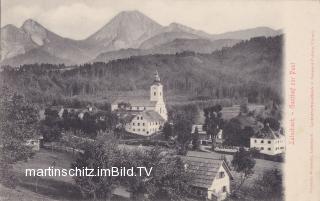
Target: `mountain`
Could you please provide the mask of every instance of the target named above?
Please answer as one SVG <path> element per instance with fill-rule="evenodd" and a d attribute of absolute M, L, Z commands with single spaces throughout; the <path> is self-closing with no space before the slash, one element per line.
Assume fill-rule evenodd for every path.
<path fill-rule="evenodd" d="M 52 55 L 47 52 L 42 50 L 43 49 L 36 49 L 36 48 L 29 51 L 24 54 L 18 55 L 14 57 L 8 58 L 3 60 L 1 64 L 4 65 L 16 66 L 20 66 L 22 64 L 33 64 L 38 63 L 38 64 L 42 63 L 57 64 L 64 64 L 68 65 L 72 63 L 70 60 L 60 58 Z"/>
<path fill-rule="evenodd" d="M 212 35 L 211 39 L 213 40 L 222 39 L 230 39 L 247 40 L 251 38 L 257 37 L 261 36 L 270 37 L 282 34 L 282 31 L 280 30 L 275 30 L 268 27 L 259 27 L 255 28 L 236 31 L 223 33 L 221 34 L 216 34 Z"/>
<path fill-rule="evenodd" d="M 126 58 L 133 56 L 152 54 L 173 54 L 184 51 L 192 51 L 202 53 L 207 53 L 235 44 L 236 41 L 247 40 L 253 37 L 262 36 L 273 36 L 281 34 L 281 31 L 271 29 L 267 27 L 262 27 L 219 34 L 211 34 L 176 23 L 172 23 L 164 27 L 137 10 L 121 12 L 111 19 L 106 25 L 84 40 L 75 40 L 62 37 L 49 30 L 37 22 L 31 19 L 26 20 L 20 28 L 10 25 L 1 28 L 1 61 L 0 65 L 9 64 L 21 65 L 23 61 L 41 61 L 48 63 L 53 61 L 57 62 L 68 61 L 68 64 L 81 64 L 92 61 L 108 61 L 113 59 Z M 42 54 L 49 60 L 39 59 Z M 35 49 L 39 50 L 28 53 L 28 52 Z M 31 56 L 36 58 L 27 58 Z"/>
<path fill-rule="evenodd" d="M 33 58 L 26 58 L 30 55 L 38 57 L 45 54 L 47 58 L 61 58 L 61 60 L 68 60 L 74 63 L 79 63 L 87 61 L 89 58 L 86 54 L 81 48 L 77 41 L 65 38 L 62 37 L 48 30 L 41 25 L 37 22 L 31 19 L 27 19 L 20 28 L 15 27 L 12 25 L 8 25 L 2 28 L 1 31 L 2 39 L 1 37 L 2 52 L 3 58 L 2 64 L 8 63 L 4 59 L 10 59 L 10 63 L 23 64 L 17 61 L 33 61 Z M 27 55 L 27 52 L 33 49 L 37 49 L 40 51 L 35 51 Z M 18 60 L 15 62 L 13 62 L 13 57 Z M 41 55 L 36 56 L 35 53 L 40 53 Z M 46 61 L 43 58 L 42 61 Z M 45 63 L 50 63 L 48 61 Z M 18 58 L 21 56 L 22 58 Z M 49 60 L 53 61 L 52 59 Z"/>
<path fill-rule="evenodd" d="M 108 23 L 95 33 L 82 42 L 89 47 L 90 51 L 97 53 L 122 49 L 131 48 L 137 48 L 141 42 L 150 37 L 154 35 L 162 26 L 145 15 L 138 11 L 123 11 L 110 20 Z"/>
<path fill-rule="evenodd" d="M 26 33 L 22 29 L 18 28 L 13 25 L 6 25 L 5 27 L 1 28 L 1 61 L 5 58 L 10 58 L 20 54 L 23 54 L 27 52 L 32 49 L 37 48 L 37 46 Z"/>
<path fill-rule="evenodd" d="M 131 48 L 127 49 L 123 49 L 115 51 L 107 52 L 99 54 L 92 62 L 108 62 L 112 60 L 127 58 L 134 56 L 139 56 L 153 54 L 173 54 L 180 53 L 186 51 L 190 51 L 198 53 L 212 53 L 213 51 L 222 49 L 224 47 L 230 47 L 240 42 L 240 40 L 224 39 L 212 41 L 205 39 L 183 39 L 179 38 L 172 41 L 156 46 L 151 49 L 135 49 Z"/>

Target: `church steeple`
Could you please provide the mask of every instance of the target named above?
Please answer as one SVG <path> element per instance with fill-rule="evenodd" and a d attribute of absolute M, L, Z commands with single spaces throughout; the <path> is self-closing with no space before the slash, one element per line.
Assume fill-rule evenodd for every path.
<path fill-rule="evenodd" d="M 157 70 L 156 71 L 154 75 L 154 83 L 160 83 L 161 82 L 160 77 Z"/>

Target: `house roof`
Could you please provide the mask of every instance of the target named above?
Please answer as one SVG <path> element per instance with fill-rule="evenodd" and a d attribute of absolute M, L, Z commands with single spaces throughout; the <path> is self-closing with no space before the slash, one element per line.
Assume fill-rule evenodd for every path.
<path fill-rule="evenodd" d="M 209 153 L 199 152 L 193 152 L 189 151 L 186 156 L 183 157 L 187 164 L 187 170 L 194 174 L 194 178 L 192 182 L 192 185 L 197 187 L 208 188 L 212 185 L 212 183 L 216 176 L 221 166 L 223 166 L 230 177 L 231 179 L 233 178 L 229 168 L 223 159 L 220 159 L 215 157 Z"/>
<path fill-rule="evenodd" d="M 165 121 L 163 117 L 158 113 L 155 111 L 151 110 L 147 110 L 142 112 L 141 113 L 142 117 L 147 120 L 150 121 L 163 122 Z"/>
<path fill-rule="evenodd" d="M 254 137 L 256 138 L 271 139 L 276 139 L 282 136 L 282 135 L 279 131 L 275 131 L 268 125 L 270 124 L 267 124 L 263 127 L 265 128 L 260 129 L 259 131 L 255 133 Z"/>
<path fill-rule="evenodd" d="M 149 97 L 122 97 L 124 98 L 119 98 L 112 102 L 112 105 L 115 105 L 121 103 L 121 102 L 128 103 L 132 106 L 153 107 L 156 105 L 157 101 L 150 101 Z"/>

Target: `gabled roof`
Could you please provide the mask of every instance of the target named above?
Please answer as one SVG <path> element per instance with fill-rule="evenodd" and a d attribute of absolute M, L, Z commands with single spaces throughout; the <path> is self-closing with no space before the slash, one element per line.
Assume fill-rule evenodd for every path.
<path fill-rule="evenodd" d="M 282 135 L 279 131 L 275 131 L 268 125 L 270 124 L 267 124 L 263 127 L 265 128 L 260 129 L 259 131 L 255 133 L 254 137 L 256 138 L 271 139 L 276 139 L 282 136 Z"/>
<path fill-rule="evenodd" d="M 151 110 L 148 110 L 144 111 L 140 113 L 144 119 L 148 120 L 149 121 L 163 122 L 165 121 L 163 117 L 158 113 L 155 111 Z"/>
<path fill-rule="evenodd" d="M 197 187 L 208 188 L 211 186 L 221 166 L 223 166 L 226 171 L 231 179 L 233 178 L 229 168 L 228 166 L 223 159 L 216 158 L 208 153 L 200 152 L 193 152 L 189 151 L 186 156 L 183 157 L 183 158 L 187 164 L 187 170 L 194 174 L 194 178 L 192 182 L 192 185 Z"/>
<path fill-rule="evenodd" d="M 115 105 L 121 103 L 121 102 L 128 103 L 132 106 L 149 107 L 154 107 L 156 105 L 157 101 L 150 101 L 149 97 L 122 97 L 124 98 L 119 98 L 112 102 L 112 105 Z"/>

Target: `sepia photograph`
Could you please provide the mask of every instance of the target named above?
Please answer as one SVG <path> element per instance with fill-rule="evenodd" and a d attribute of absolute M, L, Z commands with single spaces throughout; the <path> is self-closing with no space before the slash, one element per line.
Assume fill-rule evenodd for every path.
<path fill-rule="evenodd" d="M 285 57 L 286 35 L 283 6 L 276 2 L 254 1 L 230 1 L 140 0 L 136 1 L 82 0 L 55 1 L 43 0 L 1 0 L 0 118 L 0 201 L 98 201 L 102 200 L 123 201 L 286 201 L 285 171 L 287 143 L 293 142 L 294 126 L 286 130 L 285 105 Z M 296 75 L 297 64 L 290 63 L 290 75 Z M 294 107 L 296 94 L 291 94 L 290 108 Z M 293 78 L 290 83 L 296 85 Z"/>

